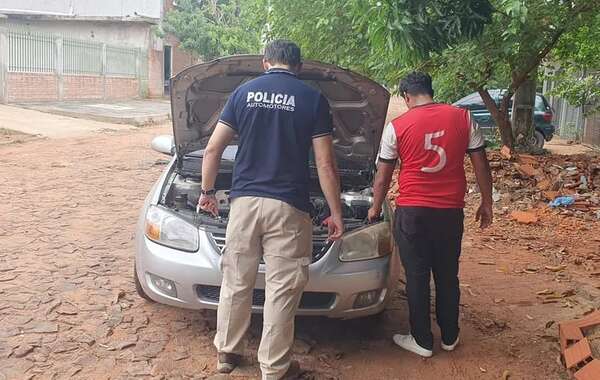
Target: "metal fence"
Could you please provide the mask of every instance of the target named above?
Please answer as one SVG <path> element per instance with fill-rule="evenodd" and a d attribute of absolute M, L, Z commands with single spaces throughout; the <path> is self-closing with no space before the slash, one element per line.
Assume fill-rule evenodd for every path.
<path fill-rule="evenodd" d="M 595 146 L 600 148 L 600 115 L 596 114 L 590 115 L 585 113 L 585 107 L 576 107 L 568 103 L 566 100 L 556 96 L 549 96 L 548 99 L 555 112 L 554 117 L 554 121 L 558 128 L 557 134 L 562 138 Z M 544 93 L 552 90 L 556 84 L 551 81 L 544 81 Z"/>
<path fill-rule="evenodd" d="M 135 77 L 142 79 L 147 79 L 148 72 L 147 63 L 148 65 L 147 54 L 140 49 L 127 47 L 115 46 L 98 42 L 81 40 L 53 34 L 31 31 L 9 26 L 7 31 L 8 41 L 8 71 L 26 73 L 60 73 L 76 75 L 105 75 Z"/>
<path fill-rule="evenodd" d="M 50 35 L 39 33 L 25 33 L 15 30 L 9 30 L 7 34 L 8 36 L 8 71 L 13 72 L 22 72 L 45 73 L 54 72 L 56 67 L 55 46 L 55 38 Z"/>
<path fill-rule="evenodd" d="M 79 74 L 98 75 L 102 74 L 103 52 L 102 44 L 72 39 L 62 39 L 62 53 L 63 73 L 68 74 Z"/>
<path fill-rule="evenodd" d="M 111 75 L 128 76 L 135 76 L 138 70 L 136 66 L 136 60 L 138 59 L 139 51 L 137 50 L 107 46 L 106 49 L 106 73 Z"/>

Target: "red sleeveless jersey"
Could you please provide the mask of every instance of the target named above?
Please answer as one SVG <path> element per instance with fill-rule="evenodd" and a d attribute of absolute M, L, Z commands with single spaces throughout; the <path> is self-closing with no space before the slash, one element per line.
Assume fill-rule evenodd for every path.
<path fill-rule="evenodd" d="M 466 181 L 464 167 L 464 157 L 467 152 L 484 149 L 484 139 L 477 125 L 471 122 L 469 111 L 444 104 L 433 103 L 415 107 L 391 122 L 383 136 L 380 158 L 384 160 L 399 158 L 401 166 L 398 179 L 400 193 L 396 200 L 397 206 L 417 206 L 435 208 L 461 208 L 465 206 Z M 393 147 L 396 151 L 396 158 L 391 151 Z"/>

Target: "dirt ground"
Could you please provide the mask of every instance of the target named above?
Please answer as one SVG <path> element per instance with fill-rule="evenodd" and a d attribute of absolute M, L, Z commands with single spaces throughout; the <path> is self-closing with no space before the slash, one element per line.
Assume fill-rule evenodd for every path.
<path fill-rule="evenodd" d="M 183 310 L 144 301 L 137 296 L 132 280 L 134 227 L 142 201 L 166 164 L 166 157 L 150 150 L 150 141 L 156 135 L 169 132 L 168 126 L 129 130 L 101 130 L 82 137 L 36 140 L 0 146 L 0 195 L 4 201 L 0 205 L 0 379 L 120 379 L 141 378 L 164 379 L 254 379 L 258 374 L 255 354 L 260 333 L 260 317 L 255 317 L 251 329 L 246 365 L 229 377 L 214 376 L 215 352 L 211 342 L 215 332 L 215 313 Z M 518 225 L 506 215 L 499 215 L 493 228 L 480 233 L 472 219 L 476 196 L 470 196 L 461 266 L 462 308 L 461 346 L 453 353 L 442 352 L 436 346 L 434 358 L 424 360 L 393 347 L 391 334 L 407 330 L 407 307 L 401 283 L 390 305 L 381 317 L 347 321 L 307 318 L 298 318 L 295 354 L 311 379 L 568 379 L 568 375 L 558 361 L 557 322 L 581 316 L 600 305 L 600 253 L 599 222 L 565 217 L 542 211 L 537 225 Z M 561 296 L 550 302 L 542 296 L 552 291 Z M 548 269 L 559 264 L 566 266 L 558 272 Z"/>

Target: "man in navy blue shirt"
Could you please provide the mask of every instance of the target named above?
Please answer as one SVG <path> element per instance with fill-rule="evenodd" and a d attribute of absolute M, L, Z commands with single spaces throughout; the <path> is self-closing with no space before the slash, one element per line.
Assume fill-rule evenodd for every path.
<path fill-rule="evenodd" d="M 198 203 L 201 208 L 216 215 L 218 211 L 214 191 L 215 180 L 223 151 L 237 133 L 239 140 L 230 195 L 231 205 L 226 237 L 226 247 L 222 260 L 223 279 L 218 310 L 217 332 L 214 342 L 219 353 L 218 370 L 223 373 L 231 372 L 238 364 L 243 353 L 243 339 L 250 322 L 253 290 L 261 257 L 266 264 L 263 332 L 258 354 L 263 380 L 279 380 L 297 371 L 297 363 L 290 360 L 294 334 L 294 318 L 304 287 L 308 280 L 308 266 L 311 262 L 312 244 L 312 223 L 309 213 L 309 150 L 313 147 L 320 184 L 330 208 L 329 239 L 338 240 L 343 232 L 339 181 L 333 152 L 332 135 L 332 121 L 328 102 L 322 94 L 296 77 L 301 68 L 301 56 L 299 47 L 290 41 L 276 40 L 266 47 L 263 62 L 265 74 L 240 86 L 231 94 L 205 150 L 202 167 L 202 194 Z"/>

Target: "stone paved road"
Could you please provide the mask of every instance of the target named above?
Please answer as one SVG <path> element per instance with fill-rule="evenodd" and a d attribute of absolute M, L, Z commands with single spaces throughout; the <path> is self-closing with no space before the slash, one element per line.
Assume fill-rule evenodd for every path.
<path fill-rule="evenodd" d="M 166 158 L 148 149 L 152 136 L 168 131 L 168 126 L 128 131 L 106 131 L 85 137 L 34 141 L 0 147 L 0 379 L 128 379 L 132 378 L 199 379 L 213 376 L 215 352 L 211 345 L 215 322 L 213 312 L 193 312 L 144 302 L 136 295 L 131 278 L 133 262 L 133 233 L 139 207 L 152 183 L 164 168 Z M 298 321 L 298 341 L 294 351 L 308 372 L 304 378 L 327 379 L 499 379 L 508 371 L 516 379 L 562 379 L 565 375 L 556 362 L 556 334 L 551 322 L 578 316 L 598 300 L 586 284 L 574 282 L 569 274 L 558 279 L 553 273 L 525 274 L 516 271 L 532 264 L 543 268 L 543 259 L 534 248 L 548 245 L 554 234 L 551 226 L 543 230 L 539 241 L 530 231 L 515 231 L 509 222 L 499 222 L 504 230 L 484 236 L 471 232 L 466 236 L 462 267 L 463 295 L 463 347 L 453 354 L 436 352 L 435 359 L 425 361 L 393 348 L 389 341 L 392 333 L 407 328 L 404 294 L 400 290 L 383 317 L 352 321 L 333 321 L 306 317 Z M 261 321 L 256 317 L 249 335 L 248 365 L 235 373 L 234 379 L 256 378 L 255 354 Z M 569 308 L 559 304 L 540 304 L 535 292 L 546 288 L 559 292 L 575 288 L 577 296 Z M 496 265 L 480 265 L 481 260 L 493 260 Z M 598 224 L 585 227 L 590 235 Z M 598 247 L 582 243 L 583 250 Z M 508 241 L 493 236 L 511 236 Z M 473 232 L 473 222 L 467 224 Z"/>

